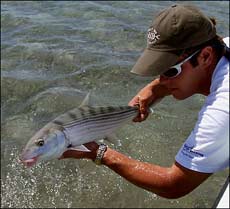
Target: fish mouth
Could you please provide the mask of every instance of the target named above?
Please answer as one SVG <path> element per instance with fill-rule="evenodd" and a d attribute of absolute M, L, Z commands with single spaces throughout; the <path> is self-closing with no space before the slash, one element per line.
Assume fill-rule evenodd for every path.
<path fill-rule="evenodd" d="M 38 161 L 38 156 L 37 156 L 35 157 L 34 157 L 30 159 L 24 160 L 20 159 L 20 163 L 21 161 L 25 166 L 30 167 L 32 167 L 35 163 L 36 165 L 37 159 Z"/>

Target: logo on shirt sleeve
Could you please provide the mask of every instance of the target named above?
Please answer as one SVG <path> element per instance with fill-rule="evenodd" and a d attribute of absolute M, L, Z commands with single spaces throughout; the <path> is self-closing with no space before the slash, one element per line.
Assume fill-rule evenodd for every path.
<path fill-rule="evenodd" d="M 185 143 L 183 146 L 182 151 L 182 153 L 190 158 L 198 157 L 202 157 L 205 156 L 201 153 L 194 149 L 194 146 L 190 146 Z"/>

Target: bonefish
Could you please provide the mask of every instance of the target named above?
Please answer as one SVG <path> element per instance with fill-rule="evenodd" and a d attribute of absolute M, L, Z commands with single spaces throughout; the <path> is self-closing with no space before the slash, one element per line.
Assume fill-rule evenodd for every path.
<path fill-rule="evenodd" d="M 130 106 L 98 106 L 92 107 L 88 105 L 89 95 L 88 94 L 81 105 L 77 108 L 71 110 L 59 116 L 47 124 L 42 128 L 29 140 L 24 149 L 20 157 L 20 161 L 24 163 L 28 167 L 33 165 L 41 161 L 46 161 L 52 159 L 56 159 L 60 157 L 66 150 L 70 149 L 74 149 L 82 151 L 90 151 L 83 145 L 86 143 L 106 138 L 115 141 L 112 137 L 114 131 L 119 127 L 136 116 L 138 114 L 139 110 L 137 106 L 132 107 Z"/>

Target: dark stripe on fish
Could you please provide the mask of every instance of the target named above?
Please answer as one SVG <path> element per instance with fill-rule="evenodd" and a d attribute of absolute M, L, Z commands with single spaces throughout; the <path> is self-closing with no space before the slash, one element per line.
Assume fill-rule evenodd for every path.
<path fill-rule="evenodd" d="M 104 114 L 100 113 L 98 113 L 98 114 L 94 116 L 90 115 L 87 115 L 90 117 L 80 118 L 78 120 L 74 120 L 67 123 L 65 123 L 65 125 L 69 125 L 74 123 L 74 124 L 78 122 L 83 122 L 81 121 L 88 120 L 95 119 L 95 120 L 99 118 L 100 120 L 100 118 L 105 119 L 108 117 L 113 117 L 126 114 L 129 113 L 136 113 L 137 111 L 137 109 L 130 109 L 126 110 L 118 112 L 109 112 Z"/>
<path fill-rule="evenodd" d="M 54 123 L 58 125 L 64 126 L 63 125 L 65 124 L 61 121 L 56 119 L 52 121 Z"/>
<path fill-rule="evenodd" d="M 65 128 L 70 128 L 74 126 L 79 126 L 77 127 L 86 126 L 90 126 L 88 125 L 96 126 L 96 125 L 104 123 L 103 125 L 110 125 L 110 123 L 116 122 L 114 123 L 119 123 L 119 122 L 124 120 L 127 119 L 133 115 L 134 114 L 130 114 L 128 115 L 124 115 L 118 118 L 111 117 L 101 118 L 97 118 L 99 119 L 92 118 L 88 120 L 83 121 L 76 123 L 68 125 L 64 125 Z"/>
<path fill-rule="evenodd" d="M 73 120 L 77 119 L 77 115 L 71 112 L 67 112 L 68 116 L 73 119 L 75 119 Z"/>
<path fill-rule="evenodd" d="M 69 128 L 78 125 L 82 125 L 91 122 L 95 122 L 99 123 L 101 121 L 106 121 L 107 124 L 110 121 L 119 121 L 124 119 L 127 118 L 131 117 L 133 115 L 134 117 L 134 113 L 138 112 L 137 111 L 136 109 L 132 109 L 128 111 L 127 110 L 122 112 L 109 113 L 97 115 L 90 118 L 84 118 L 64 124 L 64 126 Z M 115 117 L 118 116 L 120 117 Z"/>
<path fill-rule="evenodd" d="M 99 108 L 82 109 L 80 110 L 82 111 L 76 111 L 75 115 L 79 115 L 76 113 L 81 112 L 80 114 L 85 116 L 84 117 L 80 117 L 76 120 L 82 120 L 82 119 L 94 117 L 99 116 L 106 114 L 106 115 L 108 114 L 109 115 L 115 113 L 122 114 L 122 113 L 127 111 L 128 112 L 135 110 L 137 109 L 135 108 L 126 109 L 128 108 L 126 107 L 122 109 L 119 109 L 111 107 L 108 109 L 108 107 L 101 107 Z M 60 120 L 62 117 L 65 121 L 65 117 L 63 114 L 61 118 L 60 116 Z M 73 122 L 75 121 L 70 121 L 70 123 Z M 116 110 L 118 111 L 115 112 L 115 110 Z M 107 110 L 109 110 L 110 108 L 110 111 Z M 113 111 L 111 111 L 112 109 Z M 69 123 L 68 121 L 67 123 Z M 124 111 L 121 111 L 122 110 Z M 119 111 L 121 112 L 118 112 Z"/>
<path fill-rule="evenodd" d="M 80 107 L 81 108 L 78 108 L 79 111 L 82 118 L 86 117 L 86 115 L 85 112 L 86 114 L 85 110 L 86 109 L 84 109 Z"/>
<path fill-rule="evenodd" d="M 94 110 L 96 109 L 91 108 L 93 109 L 89 109 L 89 114 L 93 116 L 99 114 Z"/>

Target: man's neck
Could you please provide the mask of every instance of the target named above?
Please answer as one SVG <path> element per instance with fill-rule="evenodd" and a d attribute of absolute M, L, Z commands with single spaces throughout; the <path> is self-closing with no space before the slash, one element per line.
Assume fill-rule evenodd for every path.
<path fill-rule="evenodd" d="M 214 60 L 212 64 L 205 70 L 206 74 L 203 79 L 201 87 L 202 85 L 202 88 L 201 88 L 199 93 L 204 94 L 202 95 L 208 96 L 210 94 L 210 90 L 212 79 L 213 74 L 216 68 L 218 61 L 216 60 Z"/>

